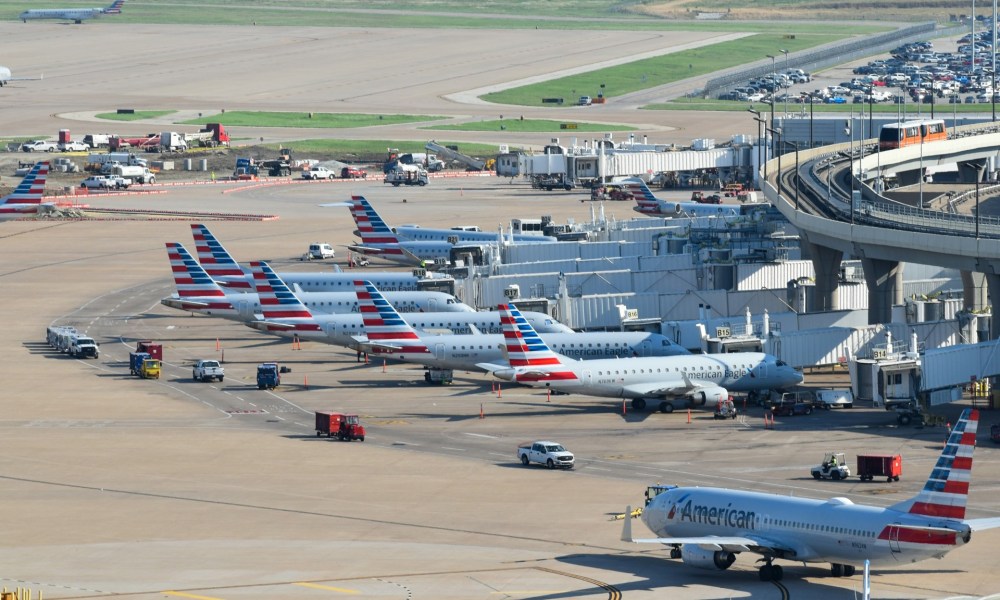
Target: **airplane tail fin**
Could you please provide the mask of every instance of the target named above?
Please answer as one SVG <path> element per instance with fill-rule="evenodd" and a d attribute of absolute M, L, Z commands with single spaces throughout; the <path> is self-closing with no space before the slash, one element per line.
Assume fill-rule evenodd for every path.
<path fill-rule="evenodd" d="M 398 238 L 368 201 L 362 196 L 353 196 L 351 209 L 353 217 L 358 228 L 358 233 L 362 240 L 362 245 L 383 244 L 389 244 L 400 243 Z"/>
<path fill-rule="evenodd" d="M 121 14 L 122 10 L 125 0 L 116 0 L 102 11 L 106 14 Z"/>
<path fill-rule="evenodd" d="M 965 517 L 966 508 L 979 415 L 979 410 L 969 408 L 964 411 L 952 430 L 933 470 L 923 488 L 916 497 L 890 507 L 890 509 L 915 514 L 961 520 Z"/>
<path fill-rule="evenodd" d="M 354 281 L 355 288 L 366 336 L 373 350 L 378 351 L 381 344 L 387 351 L 390 347 L 393 352 L 403 348 L 408 352 L 429 352 L 418 334 L 398 313 L 370 281 Z"/>
<path fill-rule="evenodd" d="M 204 224 L 191 224 L 192 233 L 195 243 L 195 249 L 200 263 L 211 278 L 218 280 L 228 277 L 227 287 L 250 289 L 251 285 L 246 278 L 246 274 L 242 268 L 221 244 L 211 231 Z"/>
<path fill-rule="evenodd" d="M 166 242 L 166 248 L 179 298 L 192 297 L 215 297 L 224 299 L 226 295 L 224 291 L 206 272 L 182 244 L 174 242 Z"/>
<path fill-rule="evenodd" d="M 265 321 L 273 319 L 296 319 L 313 320 L 313 314 L 271 268 L 265 261 L 254 261 L 250 263 L 253 285 L 258 295 L 263 317 Z"/>
<path fill-rule="evenodd" d="M 49 161 L 43 161 L 35 164 L 13 191 L 12 193 L 0 198 L 0 204 L 41 204 L 44 194 L 46 179 L 49 172 Z"/>
<path fill-rule="evenodd" d="M 551 350 L 538 334 L 530 323 L 525 319 L 514 305 L 500 304 L 499 308 L 501 324 L 509 363 L 514 368 L 532 368 L 553 365 L 561 365 L 558 354 Z"/>
<path fill-rule="evenodd" d="M 658 213 L 659 202 L 643 180 L 639 178 L 630 178 L 624 182 L 625 187 L 632 196 L 637 205 L 636 210 L 641 213 Z"/>

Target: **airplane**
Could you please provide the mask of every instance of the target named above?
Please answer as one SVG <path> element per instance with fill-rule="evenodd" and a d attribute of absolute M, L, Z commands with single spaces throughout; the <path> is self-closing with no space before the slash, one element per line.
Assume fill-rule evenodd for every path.
<path fill-rule="evenodd" d="M 710 204 L 703 204 L 695 202 L 674 202 L 656 198 L 643 180 L 639 178 L 628 178 L 621 182 L 637 203 L 633 210 L 648 216 L 658 216 L 678 218 L 685 217 L 728 216 L 740 216 L 740 208 L 732 205 Z"/>
<path fill-rule="evenodd" d="M 357 233 L 361 239 L 361 245 L 348 245 L 349 250 L 367 256 L 374 256 L 399 264 L 423 267 L 430 267 L 448 260 L 451 250 L 457 245 L 447 240 L 422 240 L 418 241 L 402 240 L 393 232 L 366 199 L 361 196 L 352 196 L 351 213 L 358 228 Z M 480 240 L 472 243 L 478 245 L 487 245 L 491 243 Z M 492 236 L 494 244 L 499 242 L 499 234 Z"/>
<path fill-rule="evenodd" d="M 105 15 L 116 14 L 120 14 L 125 0 L 115 0 L 112 4 L 103 8 L 76 8 L 54 9 L 31 9 L 23 12 L 18 16 L 25 24 L 28 20 L 51 19 L 55 19 L 72 21 L 77 24 L 82 24 L 83 20 L 89 19 Z"/>
<path fill-rule="evenodd" d="M 950 551 L 970 542 L 973 532 L 1000 527 L 1000 517 L 965 520 L 967 500 L 979 415 L 978 409 L 967 408 L 956 423 L 924 487 L 915 497 L 885 508 L 856 504 L 842 496 L 821 500 L 720 488 L 664 486 L 642 511 L 641 519 L 658 538 L 632 539 L 631 518 L 626 518 L 621 537 L 622 541 L 671 545 L 670 558 L 681 558 L 686 565 L 706 569 L 728 569 L 740 552 L 752 552 L 764 556 L 759 572 L 760 581 L 777 581 L 783 579 L 783 567 L 772 564 L 774 558 L 806 563 L 831 563 L 831 576 L 852 576 L 857 566 L 901 566 L 932 558 L 941 558 Z"/>
<path fill-rule="evenodd" d="M 0 66 L 0 88 L 12 81 L 19 81 L 40 80 L 44 77 L 13 77 L 10 68 L 5 66 Z"/>
<path fill-rule="evenodd" d="M 199 262 L 212 279 L 224 287 L 228 288 L 248 290 L 252 289 L 250 269 L 241 267 L 207 227 L 202 224 L 191 224 L 192 233 Z M 336 272 L 281 272 L 280 276 L 284 282 L 299 291 L 316 292 L 344 291 L 354 294 L 354 282 L 357 278 L 356 274 Z M 449 287 L 453 280 L 441 277 L 432 278 L 418 276 L 411 273 L 366 271 L 366 278 L 376 282 L 380 289 L 392 291 L 441 290 Z"/>
<path fill-rule="evenodd" d="M 770 355 L 753 352 L 662 357 L 646 357 L 584 361 L 575 361 L 553 352 L 513 305 L 499 305 L 508 356 L 508 364 L 484 364 L 479 366 L 500 379 L 570 393 L 578 393 L 591 396 L 632 399 L 632 407 L 637 410 L 645 410 L 648 399 L 658 403 L 658 410 L 671 413 L 683 399 L 689 407 L 727 399 L 730 391 L 753 391 L 779 389 L 802 383 L 803 375 L 792 367 Z"/>
<path fill-rule="evenodd" d="M 285 337 L 295 337 L 323 342 L 363 351 L 362 345 L 369 341 L 365 332 L 362 314 L 347 314 L 313 315 L 266 262 L 250 262 L 255 288 L 260 298 L 262 319 L 245 323 L 248 327 Z M 493 312 L 466 312 L 440 313 L 408 313 L 403 319 L 415 329 L 423 331 L 445 330 L 463 334 L 498 333 L 501 329 L 499 313 Z M 543 332 L 559 332 L 572 333 L 571 329 L 542 313 L 527 313 L 524 320 L 532 323 Z"/>
<path fill-rule="evenodd" d="M 422 335 L 407 324 L 394 308 L 394 303 L 388 294 L 384 295 L 368 281 L 357 281 L 357 295 L 368 341 L 362 346 L 366 352 L 396 360 L 424 365 L 435 370 L 448 370 L 483 371 L 477 364 L 504 360 L 504 339 L 502 334 L 458 335 Z M 575 357 L 581 360 L 633 356 L 672 356 L 689 353 L 686 349 L 668 340 L 664 335 L 645 332 L 591 332 L 587 333 L 549 333 L 541 336 L 549 345 L 566 356 Z"/>
<path fill-rule="evenodd" d="M 46 180 L 49 170 L 49 162 L 43 161 L 35 164 L 18 185 L 12 193 L 0 198 L 0 220 L 6 220 L 37 215 L 41 209 L 52 206 L 52 203 L 42 203 Z"/>
<path fill-rule="evenodd" d="M 166 247 L 177 290 L 175 294 L 160 301 L 165 306 L 194 313 L 220 317 L 238 321 L 256 320 L 262 305 L 257 294 L 253 292 L 227 292 L 215 282 L 209 276 L 182 244 L 168 241 Z M 453 295 L 432 291 L 406 291 L 402 292 L 387 292 L 388 296 L 403 307 L 403 312 L 476 312 L 473 308 L 460 302 Z M 355 292 L 300 292 L 300 298 L 305 305 L 317 313 L 334 314 L 359 313 L 358 300 Z"/>

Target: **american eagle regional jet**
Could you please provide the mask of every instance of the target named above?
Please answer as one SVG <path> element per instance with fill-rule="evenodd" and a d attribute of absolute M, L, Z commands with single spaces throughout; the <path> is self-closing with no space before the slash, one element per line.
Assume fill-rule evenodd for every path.
<path fill-rule="evenodd" d="M 116 0 L 107 7 L 99 8 L 73 8 L 51 9 L 30 9 L 20 13 L 19 18 L 25 23 L 29 20 L 52 19 L 72 21 L 78 24 L 85 20 L 105 15 L 116 14 L 120 14 L 125 0 Z"/>
<path fill-rule="evenodd" d="M 703 204 L 695 202 L 677 202 L 661 199 L 654 196 L 646 184 L 640 178 L 631 178 L 621 181 L 627 191 L 631 194 L 637 205 L 632 209 L 644 215 L 680 218 L 687 217 L 734 216 L 740 215 L 740 210 L 737 206 L 718 204 Z"/>
<path fill-rule="evenodd" d="M 702 569 L 725 570 L 731 566 L 740 552 L 750 552 L 764 556 L 758 575 L 762 581 L 782 580 L 783 567 L 772 563 L 776 559 L 807 563 L 830 563 L 832 577 L 850 576 L 867 560 L 872 567 L 902 566 L 932 558 L 941 558 L 950 551 L 969 543 L 975 532 L 1000 527 L 1000 517 L 965 519 L 979 411 L 971 408 L 963 411 L 922 490 L 915 497 L 885 508 L 855 504 L 843 496 L 822 500 L 728 489 L 673 486 L 652 498 L 640 516 L 657 538 L 632 539 L 631 518 L 626 517 L 622 533 L 622 541 L 670 545 L 670 558 L 679 558 L 687 565 Z"/>
<path fill-rule="evenodd" d="M 43 207 L 51 207 L 51 203 L 42 203 L 44 195 L 45 185 L 50 165 L 46 160 L 35 164 L 18 185 L 12 193 L 0 198 L 0 220 L 5 220 L 37 215 Z"/>
<path fill-rule="evenodd" d="M 574 361 L 552 351 L 514 306 L 499 305 L 509 364 L 480 364 L 482 368 L 498 378 L 530 386 L 600 397 L 632 399 L 632 407 L 637 410 L 645 409 L 648 401 L 653 401 L 661 412 L 669 413 L 683 406 L 714 404 L 729 397 L 729 391 L 755 391 L 793 387 L 803 380 L 802 374 L 792 367 L 768 354 L 751 352 L 663 357 L 645 357 L 583 361 Z"/>

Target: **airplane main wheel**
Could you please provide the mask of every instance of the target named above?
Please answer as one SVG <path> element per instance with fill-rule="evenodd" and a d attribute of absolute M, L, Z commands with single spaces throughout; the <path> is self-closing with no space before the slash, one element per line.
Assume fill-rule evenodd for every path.
<path fill-rule="evenodd" d="M 659 408 L 660 412 L 668 414 L 674 412 L 674 407 L 672 403 L 664 401 L 660 403 Z"/>
<path fill-rule="evenodd" d="M 855 573 L 855 567 L 852 565 L 843 565 L 843 570 L 845 578 L 846 577 L 850 577 L 854 575 Z"/>
<path fill-rule="evenodd" d="M 779 565 L 772 565 L 772 579 L 775 581 L 781 581 L 783 578 L 783 568 Z"/>
<path fill-rule="evenodd" d="M 682 552 L 680 548 L 672 548 L 670 551 L 670 558 L 673 559 L 678 559 L 682 558 Z"/>
<path fill-rule="evenodd" d="M 646 408 L 646 400 L 641 398 L 637 398 L 632 401 L 632 408 L 640 411 Z"/>
<path fill-rule="evenodd" d="M 773 569 L 772 565 L 767 564 L 759 568 L 759 575 L 760 581 L 765 582 L 771 581 L 773 577 Z"/>
<path fill-rule="evenodd" d="M 839 577 L 843 576 L 843 565 L 835 563 L 831 564 L 831 575 L 834 577 Z"/>

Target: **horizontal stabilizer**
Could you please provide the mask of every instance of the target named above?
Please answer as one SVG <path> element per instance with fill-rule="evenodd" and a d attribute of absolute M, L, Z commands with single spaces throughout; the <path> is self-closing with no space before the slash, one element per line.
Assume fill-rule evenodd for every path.
<path fill-rule="evenodd" d="M 970 519 L 963 522 L 970 527 L 972 531 L 980 531 L 1000 527 L 1000 517 L 994 517 L 992 518 L 988 518 Z"/>

